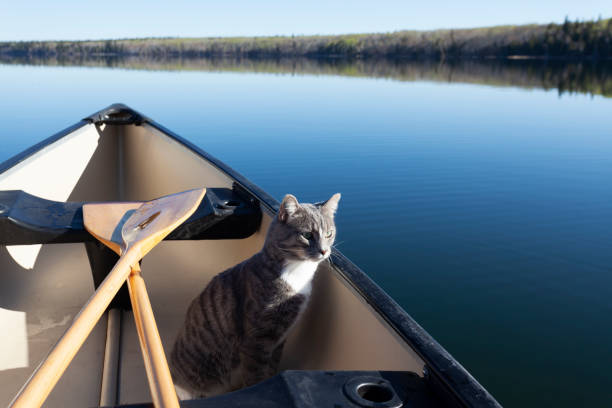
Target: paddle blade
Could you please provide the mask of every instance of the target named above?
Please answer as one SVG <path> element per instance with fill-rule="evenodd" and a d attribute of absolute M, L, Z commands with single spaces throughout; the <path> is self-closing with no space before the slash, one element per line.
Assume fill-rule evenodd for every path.
<path fill-rule="evenodd" d="M 121 233 L 123 240 L 123 247 L 126 251 L 132 248 L 139 250 L 141 258 L 145 256 L 153 247 L 195 212 L 205 194 L 206 188 L 201 188 L 170 195 L 146 202 L 136 209 L 126 221 L 122 228 Z"/>
<path fill-rule="evenodd" d="M 120 255 L 123 244 L 123 238 L 121 234 L 121 230 L 124 223 L 136 209 L 144 203 L 140 202 L 106 202 L 104 203 L 95 203 L 82 205 L 84 225 L 88 232 L 115 252 Z"/>

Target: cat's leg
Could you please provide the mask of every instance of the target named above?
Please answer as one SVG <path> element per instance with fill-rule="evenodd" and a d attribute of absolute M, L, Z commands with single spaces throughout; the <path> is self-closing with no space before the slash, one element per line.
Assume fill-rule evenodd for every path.
<path fill-rule="evenodd" d="M 175 384 L 175 389 L 179 400 L 189 400 L 209 397 L 223 394 L 232 390 L 229 384 L 222 383 L 218 381 L 203 381 L 202 386 L 203 389 L 198 391 L 190 391 L 180 386 Z"/>
<path fill-rule="evenodd" d="M 240 353 L 241 360 L 239 377 L 242 383 L 238 388 L 250 386 L 276 375 L 282 354 L 284 343 L 283 342 L 275 347 L 271 344 L 264 346 L 260 343 L 248 345 L 251 347 L 243 348 Z"/>
<path fill-rule="evenodd" d="M 269 352 L 265 352 L 260 348 L 253 348 L 241 352 L 241 358 L 240 377 L 242 381 L 242 384 L 240 388 L 250 386 L 260 382 L 269 377 L 270 373 L 269 365 L 271 356 Z"/>
<path fill-rule="evenodd" d="M 284 346 L 284 340 L 272 351 L 269 361 L 266 377 L 271 377 L 277 374 Z"/>
<path fill-rule="evenodd" d="M 189 400 L 194 399 L 194 395 L 190 392 L 180 386 L 175 384 L 175 388 L 177 396 L 179 400 Z"/>
<path fill-rule="evenodd" d="M 209 354 L 209 360 L 205 369 L 202 365 L 199 379 L 200 383 L 198 387 L 199 394 L 195 397 L 202 398 L 209 397 L 223 394 L 232 390 L 231 381 L 231 373 L 230 362 L 223 358 L 220 353 Z"/>

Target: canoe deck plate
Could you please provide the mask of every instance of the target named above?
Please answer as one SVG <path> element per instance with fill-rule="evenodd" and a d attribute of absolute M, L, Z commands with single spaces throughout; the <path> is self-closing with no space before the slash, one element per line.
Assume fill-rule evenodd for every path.
<path fill-rule="evenodd" d="M 227 407 L 258 408 L 312 408 L 316 407 L 359 408 L 394 408 L 405 407 L 416 408 L 454 406 L 452 402 L 442 400 L 431 387 L 427 379 L 410 372 L 398 371 L 329 371 L 307 370 L 287 370 L 271 378 L 253 386 L 223 395 L 202 399 L 181 401 L 181 407 L 200 408 Z M 128 405 L 131 408 L 153 407 L 149 404 Z"/>

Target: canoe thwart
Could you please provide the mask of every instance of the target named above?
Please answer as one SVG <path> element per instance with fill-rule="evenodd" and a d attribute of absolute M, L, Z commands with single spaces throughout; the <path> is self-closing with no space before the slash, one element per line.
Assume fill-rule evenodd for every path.
<path fill-rule="evenodd" d="M 44 199 L 19 190 L 0 191 L 0 245 L 26 245 L 35 244 L 89 242 L 96 240 L 84 229 L 82 208 L 87 202 L 58 202 Z M 236 239 L 248 237 L 258 230 L 262 216 L 258 202 L 236 184 L 232 189 L 224 188 L 208 188 L 206 195 L 193 215 L 165 239 L 173 240 Z M 134 207 L 142 204 L 137 202 L 123 204 Z"/>

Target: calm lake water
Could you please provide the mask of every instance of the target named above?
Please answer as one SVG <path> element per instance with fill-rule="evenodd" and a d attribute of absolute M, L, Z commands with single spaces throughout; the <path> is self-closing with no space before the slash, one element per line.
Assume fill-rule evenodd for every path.
<path fill-rule="evenodd" d="M 609 406 L 612 402 L 612 165 L 612 101 L 605 71 L 593 87 L 573 87 L 578 93 L 562 93 L 568 88 L 546 72 L 501 70 L 470 66 L 459 71 L 438 66 L 413 68 L 391 67 L 399 73 L 350 66 L 282 69 L 250 65 L 234 68 L 229 64 L 173 70 L 164 65 L 151 70 L 124 68 L 0 65 L 0 162 L 112 102 L 123 102 L 149 116 L 218 157 L 278 199 L 289 191 L 304 201 L 319 201 L 338 191 L 343 194 L 338 215 L 339 249 L 372 277 L 479 380 L 505 406 Z"/>

